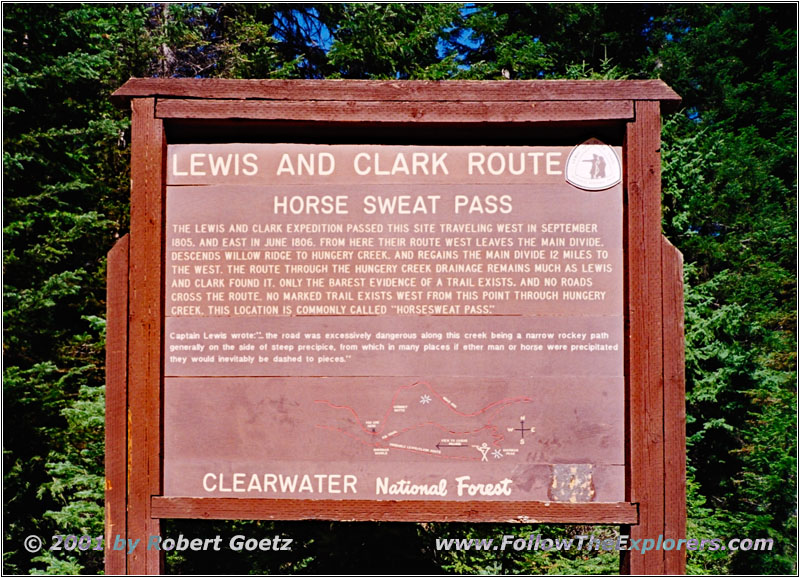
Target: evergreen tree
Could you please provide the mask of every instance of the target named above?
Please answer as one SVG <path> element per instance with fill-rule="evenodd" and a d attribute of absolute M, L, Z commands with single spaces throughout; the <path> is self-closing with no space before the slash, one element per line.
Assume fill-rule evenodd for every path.
<path fill-rule="evenodd" d="M 4 184 L 4 466 L 5 564 L 6 571 L 26 571 L 32 567 L 30 554 L 20 547 L 28 533 L 47 538 L 56 533 L 102 534 L 103 460 L 103 336 L 105 251 L 127 227 L 128 191 L 126 142 L 129 119 L 109 105 L 108 94 L 129 72 L 138 73 L 136 43 L 143 13 L 137 8 L 5 4 L 3 8 Z M 80 567 L 68 562 L 52 568 L 57 571 L 70 571 Z M 102 558 L 81 563 L 92 569 L 99 569 Z M 109 29 L 121 36 L 112 40 Z"/>
<path fill-rule="evenodd" d="M 792 537 L 796 527 L 796 309 L 796 72 L 796 5 L 677 5 L 657 22 L 672 39 L 655 56 L 663 67 L 662 77 L 683 95 L 687 114 L 668 123 L 665 132 L 665 231 L 683 252 L 687 263 L 687 370 L 690 458 L 699 491 L 707 497 L 716 516 L 729 519 L 726 531 L 775 538 L 777 547 L 770 556 L 751 552 L 733 553 L 728 571 L 776 573 L 793 571 L 796 545 Z"/>

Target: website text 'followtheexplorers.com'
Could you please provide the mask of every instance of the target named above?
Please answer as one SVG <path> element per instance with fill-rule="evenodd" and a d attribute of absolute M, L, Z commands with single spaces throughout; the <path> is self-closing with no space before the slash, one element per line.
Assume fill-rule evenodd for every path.
<path fill-rule="evenodd" d="M 581 535 L 571 538 L 556 539 L 545 538 L 538 534 L 532 534 L 527 536 L 503 535 L 501 539 L 447 538 L 437 538 L 435 549 L 449 551 L 453 550 L 460 551 L 474 550 L 480 551 L 568 551 L 573 549 L 582 550 L 627 551 L 643 553 L 654 550 L 673 551 L 671 550 L 702 551 L 738 550 L 747 551 L 771 551 L 773 547 L 773 540 L 768 538 L 753 539 L 745 538 L 734 538 L 727 541 L 718 538 L 710 539 L 679 539 L 665 538 L 660 534 L 658 538 L 632 539 L 626 535 L 621 535 L 615 538 L 600 538 L 589 535 Z"/>

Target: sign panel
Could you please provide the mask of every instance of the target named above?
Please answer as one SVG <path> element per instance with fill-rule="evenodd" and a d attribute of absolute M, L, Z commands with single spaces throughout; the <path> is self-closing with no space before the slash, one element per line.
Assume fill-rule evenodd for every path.
<path fill-rule="evenodd" d="M 620 149 L 589 141 L 576 147 L 459 147 L 268 144 L 170 145 L 167 162 L 164 375 L 164 496 L 404 500 L 526 500 L 580 502 L 624 501 L 624 429 L 622 195 Z"/>

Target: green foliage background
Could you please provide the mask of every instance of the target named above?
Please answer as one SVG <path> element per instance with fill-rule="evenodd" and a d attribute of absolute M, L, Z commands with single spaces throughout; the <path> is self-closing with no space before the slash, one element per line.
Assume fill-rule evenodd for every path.
<path fill-rule="evenodd" d="M 489 79 L 610 78 L 662 78 L 683 97 L 682 111 L 665 118 L 663 133 L 663 230 L 685 255 L 690 536 L 695 537 L 771 537 L 776 542 L 772 552 L 697 552 L 689 555 L 690 573 L 796 573 L 796 294 L 797 6 L 793 4 L 91 4 L 3 4 L 3 260 L 4 310 L 3 373 L 4 573 L 96 573 L 103 569 L 99 552 L 28 554 L 20 545 L 26 535 L 103 534 L 105 254 L 128 227 L 130 115 L 112 107 L 108 96 L 130 76 L 260 78 Z M 224 555 L 170 556 L 168 570 L 183 573 L 313 572 L 606 573 L 617 570 L 617 555 L 595 553 L 437 552 L 435 537 L 494 537 L 504 534 L 577 535 L 591 529 L 453 524 L 376 524 L 201 522 L 169 522 L 169 535 L 271 535 L 278 532 L 295 538 L 295 550 L 286 556 Z M 613 535 L 615 528 L 594 528 L 598 535 Z"/>

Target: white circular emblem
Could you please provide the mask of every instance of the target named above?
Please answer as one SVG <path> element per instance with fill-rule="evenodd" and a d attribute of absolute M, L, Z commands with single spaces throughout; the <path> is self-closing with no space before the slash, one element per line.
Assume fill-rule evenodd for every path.
<path fill-rule="evenodd" d="M 596 139 L 590 139 L 572 149 L 567 160 L 565 174 L 567 182 L 581 189 L 595 191 L 607 189 L 621 182 L 622 176 L 622 169 L 621 162 L 613 148 Z"/>

